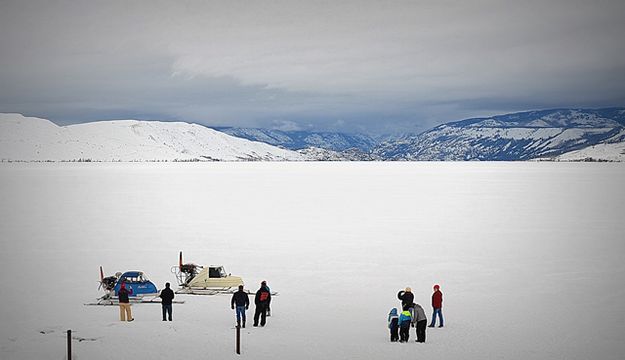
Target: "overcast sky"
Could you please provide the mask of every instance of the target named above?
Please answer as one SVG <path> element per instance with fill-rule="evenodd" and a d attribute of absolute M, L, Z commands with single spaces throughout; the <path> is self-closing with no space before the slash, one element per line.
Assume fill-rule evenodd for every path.
<path fill-rule="evenodd" d="M 0 0 L 0 112 L 15 112 L 47 118 L 61 124 L 119 118 L 181 120 L 216 126 L 221 125 L 379 133 L 405 131 L 418 132 L 440 123 L 474 116 L 553 107 L 625 106 L 625 0 L 538 0 L 290 1 L 60 1 Z"/>

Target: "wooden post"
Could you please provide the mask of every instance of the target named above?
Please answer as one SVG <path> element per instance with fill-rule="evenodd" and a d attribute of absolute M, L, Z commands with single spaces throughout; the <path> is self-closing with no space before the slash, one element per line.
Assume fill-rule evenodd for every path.
<path fill-rule="evenodd" d="M 71 330 L 67 330 L 67 346 L 68 352 L 67 359 L 70 360 L 72 359 L 72 355 L 71 340 Z"/>
<path fill-rule="evenodd" d="M 236 352 L 239 356 L 240 354 L 240 327 L 238 324 L 236 327 Z"/>

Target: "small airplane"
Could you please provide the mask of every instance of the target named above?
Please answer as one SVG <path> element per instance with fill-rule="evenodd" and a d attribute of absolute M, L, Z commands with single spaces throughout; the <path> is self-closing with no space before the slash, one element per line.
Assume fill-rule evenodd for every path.
<path fill-rule="evenodd" d="M 105 293 L 102 297 L 98 298 L 98 301 L 88 305 L 112 305 L 118 303 L 118 294 L 122 284 L 123 283 L 129 292 L 129 300 L 132 302 L 160 302 L 160 298 L 158 298 L 159 291 L 155 285 L 149 280 L 143 272 L 139 271 L 128 271 L 123 273 L 118 272 L 113 275 L 105 277 L 102 266 L 100 266 L 100 282 L 99 289 L 104 289 Z"/>
<path fill-rule="evenodd" d="M 226 272 L 223 266 L 219 265 L 202 266 L 191 263 L 183 264 L 182 251 L 180 251 L 179 258 L 179 264 L 171 268 L 172 273 L 174 273 L 178 281 L 179 288 L 175 293 L 185 294 L 208 295 L 214 295 L 220 293 L 231 293 L 237 290 L 239 285 L 243 285 L 244 283 L 241 277 L 232 275 Z"/>

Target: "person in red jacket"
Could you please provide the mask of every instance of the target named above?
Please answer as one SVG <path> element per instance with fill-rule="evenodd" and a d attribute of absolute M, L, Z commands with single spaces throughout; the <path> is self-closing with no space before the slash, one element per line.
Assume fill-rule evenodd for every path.
<path fill-rule="evenodd" d="M 434 327 L 436 322 L 436 316 L 438 315 L 440 321 L 439 328 L 444 326 L 444 322 L 443 318 L 442 309 L 443 295 L 438 284 L 433 286 L 434 292 L 432 296 L 432 302 L 433 312 L 431 324 L 430 323 L 429 327 Z"/>

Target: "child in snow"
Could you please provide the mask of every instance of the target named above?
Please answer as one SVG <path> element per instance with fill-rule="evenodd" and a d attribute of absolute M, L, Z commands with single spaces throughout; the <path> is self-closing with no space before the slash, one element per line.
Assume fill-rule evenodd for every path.
<path fill-rule="evenodd" d="M 392 308 L 388 316 L 388 327 L 390 330 L 390 341 L 393 342 L 397 342 L 399 339 L 398 331 L 399 325 L 399 317 L 397 312 L 397 308 Z"/>
<path fill-rule="evenodd" d="M 407 342 L 409 339 L 409 332 L 412 320 L 412 314 L 410 310 L 410 305 L 405 305 L 402 312 L 399 317 L 400 337 L 400 342 Z"/>

